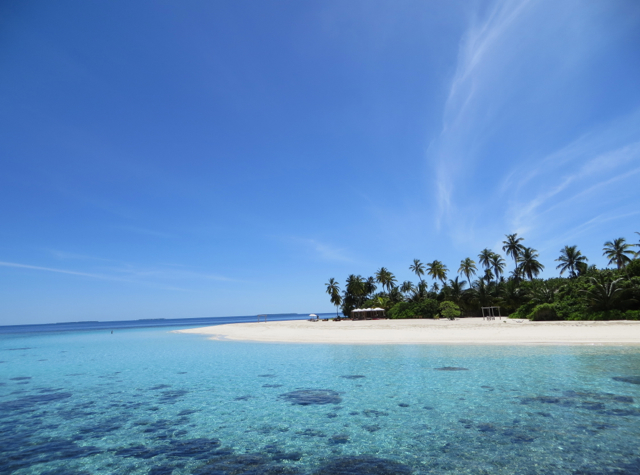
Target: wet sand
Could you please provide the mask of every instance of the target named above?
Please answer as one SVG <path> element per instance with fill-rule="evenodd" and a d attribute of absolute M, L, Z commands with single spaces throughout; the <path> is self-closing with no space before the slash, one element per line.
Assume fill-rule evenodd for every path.
<path fill-rule="evenodd" d="M 640 344 L 640 321 L 580 321 L 534 322 L 524 320 L 506 319 L 484 320 L 480 318 L 466 318 L 453 321 L 424 319 L 352 321 L 324 321 L 312 322 L 304 320 L 230 324 L 183 330 L 176 332 L 207 335 L 214 340 L 223 340 L 292 343 L 378 344 L 577 344 L 632 345 Z"/>

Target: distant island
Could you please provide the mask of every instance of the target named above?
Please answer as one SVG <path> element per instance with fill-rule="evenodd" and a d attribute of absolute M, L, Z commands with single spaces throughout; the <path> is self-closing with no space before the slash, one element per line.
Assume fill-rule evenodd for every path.
<path fill-rule="evenodd" d="M 544 279 L 537 278 L 544 268 L 538 259 L 539 255 L 536 250 L 523 244 L 524 239 L 516 234 L 507 234 L 501 250 L 514 262 L 513 270 L 505 277 L 506 262 L 503 256 L 489 249 L 482 250 L 478 256 L 478 262 L 468 257 L 461 261 L 455 279 L 449 278 L 450 270 L 439 260 L 424 264 L 417 258 L 408 268 L 418 277 L 418 282 L 405 281 L 400 284 L 388 269 L 381 267 L 373 276 L 365 278 L 359 275 L 348 275 L 344 291 L 333 277 L 325 285 L 332 304 L 348 318 L 354 309 L 383 308 L 388 317 L 393 319 L 428 318 L 482 317 L 483 307 L 500 307 L 503 316 L 539 321 L 546 320 L 640 320 L 640 252 L 635 250 L 640 244 L 631 244 L 623 237 L 604 243 L 603 255 L 609 259 L 608 264 L 611 268 L 598 269 L 595 265 L 588 266 L 588 258 L 579 251 L 576 245 L 564 247 L 556 260 L 559 277 Z M 433 282 L 430 288 L 423 278 L 426 274 Z"/>

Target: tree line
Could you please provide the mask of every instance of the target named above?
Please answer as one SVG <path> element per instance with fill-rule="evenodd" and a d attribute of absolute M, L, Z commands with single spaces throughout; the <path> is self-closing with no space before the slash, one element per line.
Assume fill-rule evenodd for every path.
<path fill-rule="evenodd" d="M 635 250 L 640 244 L 630 244 L 623 237 L 604 243 L 603 254 L 608 260 L 608 268 L 600 269 L 588 263 L 588 258 L 575 246 L 565 246 L 556 260 L 559 277 L 544 279 L 537 278 L 545 267 L 538 261 L 539 255 L 535 249 L 524 245 L 523 238 L 514 233 L 506 235 L 502 248 L 506 257 L 513 260 L 513 268 L 509 274 L 505 273 L 507 264 L 503 256 L 489 249 L 481 250 L 476 261 L 469 257 L 462 259 L 454 279 L 445 264 L 438 260 L 426 264 L 415 258 L 408 269 L 417 276 L 418 282 L 406 281 L 399 283 L 393 273 L 383 266 L 369 277 L 351 274 L 346 279 L 344 291 L 333 277 L 325 285 L 332 304 L 347 317 L 354 308 L 384 308 L 390 318 L 436 318 L 440 315 L 480 316 L 482 307 L 499 306 L 504 313 L 514 318 L 526 318 L 534 320 L 583 320 L 640 319 L 640 251 Z M 423 277 L 431 278 L 430 287 Z"/>

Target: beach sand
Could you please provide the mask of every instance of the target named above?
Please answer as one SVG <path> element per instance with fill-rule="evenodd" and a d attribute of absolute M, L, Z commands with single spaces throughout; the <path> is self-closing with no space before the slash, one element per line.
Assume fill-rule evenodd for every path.
<path fill-rule="evenodd" d="M 209 335 L 214 340 L 297 343 L 376 344 L 571 344 L 640 345 L 640 321 L 579 321 L 533 322 L 525 320 L 506 319 L 484 320 L 480 318 L 465 318 L 453 321 L 424 319 L 352 321 L 326 321 L 312 322 L 304 320 L 230 324 L 176 331 L 182 333 Z"/>

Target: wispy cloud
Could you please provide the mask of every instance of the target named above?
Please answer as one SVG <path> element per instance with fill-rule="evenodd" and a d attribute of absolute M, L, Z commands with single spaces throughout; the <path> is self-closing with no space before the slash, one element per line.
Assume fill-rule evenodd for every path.
<path fill-rule="evenodd" d="M 640 196 L 637 180 L 640 173 L 640 108 L 630 114 L 628 106 L 617 114 L 611 110 L 596 121 L 586 121 L 576 112 L 592 98 L 587 93 L 578 100 L 571 98 L 576 84 L 585 85 L 583 74 L 594 61 L 593 51 L 615 36 L 606 34 L 612 26 L 603 22 L 595 9 L 583 9 L 578 12 L 566 5 L 542 0 L 521 0 L 510 2 L 496 2 L 483 17 L 474 19 L 460 43 L 456 68 L 451 80 L 442 116 L 442 128 L 429 147 L 428 156 L 435 173 L 434 196 L 436 202 L 435 225 L 458 242 L 473 247 L 489 245 L 507 232 L 516 232 L 550 242 L 570 229 L 581 230 L 607 226 L 608 216 L 633 216 Z"/>
<path fill-rule="evenodd" d="M 123 280 L 121 279 L 115 279 L 111 277 L 103 275 L 83 272 L 73 271 L 63 269 L 59 269 L 47 267 L 37 266 L 32 265 L 0 261 L 0 266 L 7 267 L 19 268 L 42 271 L 58 273 L 88 277 L 100 279 L 111 280 Z"/>
<path fill-rule="evenodd" d="M 49 249 L 48 252 L 55 258 L 59 260 L 77 260 L 100 261 L 112 261 L 109 259 L 77 253 L 53 249 Z"/>
<path fill-rule="evenodd" d="M 436 199 L 437 203 L 436 226 L 439 228 L 451 220 L 456 212 L 455 194 L 459 191 L 461 175 L 465 175 L 477 159 L 476 153 L 480 136 L 487 125 L 489 110 L 482 107 L 486 102 L 486 94 L 492 92 L 486 83 L 491 82 L 491 69 L 495 69 L 495 58 L 505 41 L 504 35 L 529 3 L 529 0 L 497 3 L 487 16 L 487 20 L 474 22 L 462 39 L 459 48 L 457 66 L 450 85 L 443 113 L 442 128 L 439 135 L 430 147 L 428 153 L 435 169 L 436 179 Z"/>
<path fill-rule="evenodd" d="M 511 200 L 507 213 L 509 228 L 525 232 L 538 227 L 552 215 L 562 215 L 566 217 L 576 216 L 581 209 L 584 214 L 583 223 L 575 226 L 579 228 L 586 223 L 606 222 L 594 217 L 594 212 L 598 213 L 605 202 L 610 207 L 612 202 L 623 196 L 622 189 L 630 191 L 635 188 L 640 170 L 640 140 L 616 146 L 610 143 L 611 130 L 607 130 L 584 137 L 566 147 L 520 169 L 522 180 L 518 181 L 510 177 L 506 181 L 511 183 L 501 188 L 511 190 Z M 614 209 L 624 208 L 626 199 L 614 204 Z M 627 119 L 640 125 L 637 115 L 632 115 Z M 603 144 L 614 147 L 608 150 L 603 150 Z M 627 212 L 612 214 L 630 215 Z M 623 141 L 628 138 L 620 137 Z"/>
<path fill-rule="evenodd" d="M 354 262 L 354 260 L 347 254 L 345 249 L 334 246 L 320 241 L 316 239 L 296 237 L 289 237 L 288 240 L 302 246 L 313 253 L 318 258 L 329 261 Z"/>
<path fill-rule="evenodd" d="M 114 273 L 137 278 L 153 278 L 167 280 L 184 280 L 191 279 L 210 280 L 232 282 L 240 282 L 240 280 L 231 278 L 216 274 L 200 272 L 187 269 L 180 266 L 146 267 L 136 266 L 128 264 L 124 265 L 107 268 Z"/>
<path fill-rule="evenodd" d="M 177 291 L 188 291 L 193 290 L 182 286 L 176 286 L 171 283 L 199 280 L 208 280 L 230 282 L 239 282 L 238 280 L 215 274 L 197 272 L 184 269 L 144 268 L 128 265 L 114 267 L 104 268 L 102 272 L 85 272 L 51 267 L 0 261 L 0 266 L 37 271 L 63 274 L 102 280 L 126 283 Z"/>

